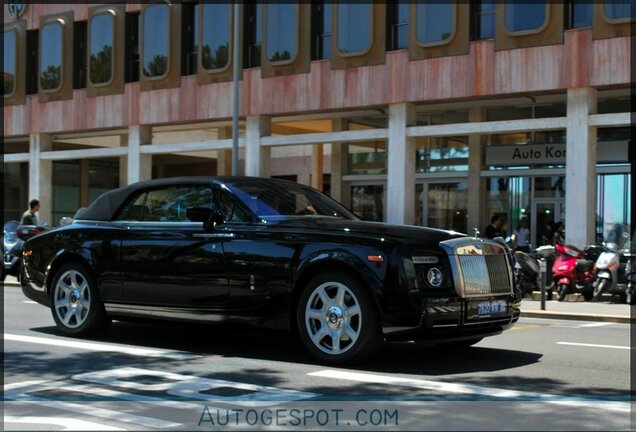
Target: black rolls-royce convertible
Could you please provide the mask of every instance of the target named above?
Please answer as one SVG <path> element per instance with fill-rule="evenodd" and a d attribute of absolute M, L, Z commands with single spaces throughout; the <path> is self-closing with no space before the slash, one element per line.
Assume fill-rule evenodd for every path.
<path fill-rule="evenodd" d="M 297 331 L 307 350 L 322 361 L 337 363 L 361 360 L 372 354 L 384 340 L 415 340 L 466 347 L 511 327 L 519 318 L 519 303 L 513 286 L 512 257 L 505 245 L 449 231 L 360 221 L 352 212 L 314 189 L 283 180 L 242 177 L 193 177 L 152 180 L 107 192 L 77 214 L 73 223 L 38 235 L 24 243 L 22 289 L 27 297 L 51 308 L 56 325 L 64 334 L 86 336 L 105 329 L 111 320 L 157 319 L 205 322 L 236 321 L 276 328 L 290 328 Z"/>

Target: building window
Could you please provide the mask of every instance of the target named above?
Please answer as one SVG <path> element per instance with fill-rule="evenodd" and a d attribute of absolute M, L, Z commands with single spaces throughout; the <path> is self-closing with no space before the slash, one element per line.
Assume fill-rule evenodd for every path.
<path fill-rule="evenodd" d="M 124 71 L 126 83 L 139 81 L 139 66 L 140 62 L 139 49 L 139 13 L 126 13 L 125 32 L 125 64 Z"/>
<path fill-rule="evenodd" d="M 612 21 L 621 21 L 628 20 L 632 18 L 636 17 L 636 2 L 633 0 L 626 2 L 608 2 L 603 5 L 603 10 L 607 18 Z"/>
<path fill-rule="evenodd" d="M 244 25 L 245 31 L 245 56 L 244 63 L 247 68 L 258 67 L 260 66 L 261 52 L 262 28 L 262 3 L 246 3 L 244 7 L 245 21 Z"/>
<path fill-rule="evenodd" d="M 182 34 L 182 47 L 181 54 L 182 58 L 181 75 L 185 76 L 188 75 L 196 74 L 197 70 L 197 55 L 199 34 L 198 33 L 198 16 L 200 9 L 200 5 L 191 3 L 184 3 L 182 5 L 182 24 L 181 28 Z"/>
<path fill-rule="evenodd" d="M 9 96 L 14 93 L 16 86 L 15 82 L 16 80 L 16 64 L 17 46 L 16 31 L 4 31 L 3 76 L 3 96 Z"/>
<path fill-rule="evenodd" d="M 39 76 L 40 88 L 45 91 L 54 91 L 60 88 L 62 83 L 63 35 L 62 24 L 57 21 L 46 23 L 42 28 L 40 36 L 40 71 Z"/>
<path fill-rule="evenodd" d="M 417 140 L 416 163 L 416 171 L 420 173 L 433 172 L 468 171 L 468 160 L 469 154 L 468 141 L 467 137 L 458 136 L 460 137 L 448 137 L 420 138 Z"/>
<path fill-rule="evenodd" d="M 217 4 L 207 3 L 202 6 L 201 53 L 201 61 L 202 67 L 206 70 L 218 70 L 226 68 L 229 63 L 230 53 L 231 5 L 229 4 Z"/>
<path fill-rule="evenodd" d="M 547 20 L 547 6 L 545 2 L 541 1 L 536 1 L 532 3 L 520 3 L 516 1 L 504 4 L 504 17 L 505 25 L 508 31 L 513 33 L 522 32 L 531 32 L 540 30 L 545 24 Z"/>
<path fill-rule="evenodd" d="M 496 2 L 487 2 L 477 1 L 473 6 L 473 39 L 492 39 L 495 37 L 496 19 Z"/>
<path fill-rule="evenodd" d="M 151 78 L 156 78 L 165 76 L 168 72 L 169 65 L 168 64 L 170 33 L 169 20 L 169 5 L 154 5 L 146 8 L 143 14 L 143 35 L 142 56 L 143 72 L 146 77 Z"/>
<path fill-rule="evenodd" d="M 568 13 L 566 21 L 566 28 L 574 28 L 591 27 L 593 20 L 593 3 L 583 0 L 570 0 L 566 12 Z"/>
<path fill-rule="evenodd" d="M 294 59 L 297 55 L 298 37 L 298 4 L 267 4 L 267 24 L 266 29 L 267 41 L 266 45 L 267 53 L 268 62 L 283 62 L 288 63 Z"/>
<path fill-rule="evenodd" d="M 429 227 L 444 229 L 465 233 L 467 232 L 467 212 L 468 190 L 466 181 L 459 182 L 439 183 L 430 183 L 427 185 L 416 184 L 416 224 Z M 427 207 L 424 213 L 424 207 Z"/>
<path fill-rule="evenodd" d="M 363 220 L 380 222 L 384 222 L 384 211 L 385 193 L 383 185 L 365 185 L 361 186 L 351 186 L 351 208 L 353 212 Z"/>
<path fill-rule="evenodd" d="M 382 141 L 375 141 L 373 142 L 352 144 L 348 145 L 348 174 L 354 175 L 377 174 L 387 174 L 387 161 L 386 142 Z"/>
<path fill-rule="evenodd" d="M 436 45 L 441 44 L 447 41 L 452 37 L 455 30 L 455 3 L 424 3 L 416 5 L 416 34 L 418 42 L 423 45 Z"/>
<path fill-rule="evenodd" d="M 39 75 L 38 62 L 38 52 L 39 30 L 27 30 L 26 39 L 26 47 L 27 51 L 26 60 L 26 95 L 38 94 L 38 79 Z"/>
<path fill-rule="evenodd" d="M 313 20 L 312 27 L 313 33 L 312 42 L 312 60 L 327 59 L 331 57 L 332 23 L 333 4 L 322 1 L 312 4 L 312 14 Z"/>
<path fill-rule="evenodd" d="M 396 3 L 391 3 L 387 4 L 387 15 L 388 21 L 387 28 L 390 30 L 387 33 L 387 50 L 393 50 L 406 49 L 408 46 L 408 40 L 409 36 L 408 31 L 408 18 L 409 2 L 404 0 L 400 0 Z"/>
<path fill-rule="evenodd" d="M 342 54 L 349 55 L 362 54 L 366 52 L 371 48 L 372 40 L 372 16 L 373 4 L 338 4 L 337 19 L 337 48 Z"/>
<path fill-rule="evenodd" d="M 79 161 L 53 161 L 52 190 L 52 220 L 56 222 L 63 217 L 73 217 L 80 207 L 80 201 L 81 193 L 80 184 L 81 170 Z"/>
<path fill-rule="evenodd" d="M 73 88 L 76 89 L 86 88 L 87 72 L 87 23 L 84 21 L 73 23 L 74 28 L 73 33 L 74 42 L 73 53 Z"/>
<path fill-rule="evenodd" d="M 89 79 L 92 84 L 105 84 L 111 81 L 113 74 L 113 58 L 114 36 L 114 17 L 109 13 L 101 13 L 92 17 L 90 21 L 89 74 Z"/>

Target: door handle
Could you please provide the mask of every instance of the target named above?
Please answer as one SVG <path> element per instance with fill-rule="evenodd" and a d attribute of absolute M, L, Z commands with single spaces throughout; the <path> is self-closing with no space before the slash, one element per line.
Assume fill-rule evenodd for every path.
<path fill-rule="evenodd" d="M 192 235 L 192 236 L 196 238 L 232 238 L 236 237 L 236 234 L 232 233 L 196 233 Z"/>

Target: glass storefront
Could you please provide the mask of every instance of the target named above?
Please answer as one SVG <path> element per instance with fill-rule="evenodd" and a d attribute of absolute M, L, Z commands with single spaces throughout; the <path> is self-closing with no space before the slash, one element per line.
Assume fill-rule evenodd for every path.
<path fill-rule="evenodd" d="M 10 220 L 20 220 L 21 215 L 28 207 L 28 203 L 31 198 L 28 195 L 28 188 L 29 168 L 28 163 L 3 163 L 3 201 L 4 205 L 3 212 L 3 222 L 5 223 Z"/>
<path fill-rule="evenodd" d="M 351 186 L 351 210 L 363 220 L 374 221 L 380 222 L 385 221 L 384 210 L 384 204 L 386 203 L 384 185 L 363 185 L 359 186 Z"/>
<path fill-rule="evenodd" d="M 416 185 L 416 225 L 421 225 L 434 228 L 446 229 L 466 233 L 468 228 L 467 225 L 467 196 L 468 190 L 466 181 L 449 182 L 439 183 L 433 182 Z"/>

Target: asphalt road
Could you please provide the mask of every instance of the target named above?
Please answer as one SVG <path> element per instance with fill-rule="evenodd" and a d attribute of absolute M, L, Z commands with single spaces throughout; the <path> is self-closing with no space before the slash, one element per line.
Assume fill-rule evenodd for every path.
<path fill-rule="evenodd" d="M 49 310 L 26 299 L 18 288 L 4 288 L 4 430 L 259 430 L 267 428 L 278 430 L 491 430 L 495 429 L 558 430 L 630 430 L 630 327 L 625 324 L 523 318 L 510 332 L 484 340 L 471 349 L 453 352 L 411 343 L 388 343 L 375 359 L 367 364 L 337 368 L 316 363 L 305 352 L 291 333 L 222 326 L 162 325 L 116 322 L 99 338 L 86 340 L 63 337 L 56 329 Z"/>

